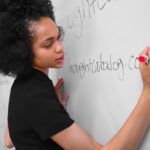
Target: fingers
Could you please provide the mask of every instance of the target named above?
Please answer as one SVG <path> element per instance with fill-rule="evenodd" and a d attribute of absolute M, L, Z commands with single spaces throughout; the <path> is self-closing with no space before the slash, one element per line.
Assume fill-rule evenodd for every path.
<path fill-rule="evenodd" d="M 139 56 L 140 68 L 142 67 L 143 68 L 147 67 L 145 65 L 145 64 L 148 65 L 149 63 L 150 52 L 150 48 L 148 47 L 146 47 L 140 54 Z M 143 56 L 144 60 L 141 60 L 140 57 L 142 58 Z"/>
<path fill-rule="evenodd" d="M 64 84 L 64 82 L 63 78 L 59 78 L 61 79 L 58 79 L 57 84 L 56 82 L 55 88 L 58 88 Z"/>
<path fill-rule="evenodd" d="M 142 76 L 143 82 L 143 86 L 144 88 L 148 87 L 149 90 L 150 88 L 150 60 L 149 62 L 150 54 L 150 48 L 148 47 L 146 47 L 140 54 L 140 55 L 144 55 L 148 56 L 148 60 L 149 61 L 145 62 L 146 61 L 140 62 L 140 71 Z"/>
<path fill-rule="evenodd" d="M 150 47 L 146 48 L 148 49 L 147 54 L 149 57 L 150 55 Z"/>
<path fill-rule="evenodd" d="M 148 47 L 146 47 L 139 55 L 139 56 L 144 55 L 148 55 L 149 57 L 150 53 L 150 48 Z"/>
<path fill-rule="evenodd" d="M 69 97 L 69 93 L 65 92 L 63 98 L 63 100 L 67 101 Z"/>
<path fill-rule="evenodd" d="M 63 97 L 61 103 L 63 106 L 64 108 L 66 106 L 68 101 L 69 95 L 70 94 L 66 92 Z"/>

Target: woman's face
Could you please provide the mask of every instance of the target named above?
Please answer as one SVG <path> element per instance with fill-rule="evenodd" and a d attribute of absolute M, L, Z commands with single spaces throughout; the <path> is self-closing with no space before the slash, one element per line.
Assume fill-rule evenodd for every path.
<path fill-rule="evenodd" d="M 63 47 L 62 43 L 60 39 L 61 34 L 59 29 L 56 25 L 50 18 L 46 17 L 42 17 L 33 27 L 34 37 L 32 43 L 32 48 L 34 56 L 33 61 L 33 67 L 40 68 L 38 69 L 44 70 L 50 68 L 60 68 L 63 66 L 64 60 L 64 56 Z"/>

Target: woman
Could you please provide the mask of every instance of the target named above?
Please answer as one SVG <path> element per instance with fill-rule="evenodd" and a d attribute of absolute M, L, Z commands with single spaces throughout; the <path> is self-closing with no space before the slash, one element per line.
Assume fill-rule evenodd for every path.
<path fill-rule="evenodd" d="M 73 150 L 135 150 L 142 139 L 150 123 L 150 64 L 141 63 L 140 66 L 143 82 L 143 89 L 138 102 L 133 111 L 119 132 L 112 138 L 112 140 L 105 145 L 99 143 L 89 134 L 80 127 L 70 118 L 68 114 L 62 106 L 61 96 L 59 91 L 59 87 L 63 81 L 58 83 L 56 91 L 51 81 L 48 77 L 48 68 L 60 68 L 63 66 L 64 56 L 63 47 L 61 41 L 61 29 L 56 26 L 54 17 L 53 8 L 50 1 L 46 0 L 12 0 L 0 2 L 0 47 L 1 47 L 0 54 L 0 69 L 3 74 L 17 76 L 12 86 L 9 103 L 8 116 L 8 128 L 6 134 L 6 146 L 10 148 L 14 147 L 18 150 L 56 150 L 60 149 Z M 146 48 L 140 55 L 150 55 L 150 49 Z"/>

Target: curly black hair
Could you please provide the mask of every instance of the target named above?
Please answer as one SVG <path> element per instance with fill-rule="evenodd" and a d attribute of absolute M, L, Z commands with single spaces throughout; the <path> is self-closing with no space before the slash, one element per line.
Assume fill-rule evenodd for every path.
<path fill-rule="evenodd" d="M 31 44 L 31 33 L 29 29 L 29 25 L 31 21 L 36 21 L 40 20 L 41 17 L 50 17 L 55 23 L 55 20 L 53 8 L 52 4 L 50 0 L 0 0 L 0 73 L 11 76 L 24 75 L 30 74 L 30 73 L 32 69 L 33 56 Z"/>

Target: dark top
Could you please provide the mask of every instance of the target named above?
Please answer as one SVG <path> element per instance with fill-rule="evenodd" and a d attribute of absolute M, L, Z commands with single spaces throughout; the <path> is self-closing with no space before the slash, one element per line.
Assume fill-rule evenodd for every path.
<path fill-rule="evenodd" d="M 60 150 L 63 149 L 50 138 L 52 136 L 63 130 L 73 124 L 74 121 L 70 118 L 68 114 L 58 101 L 54 88 L 52 81 L 48 77 L 48 76 L 39 70 L 33 69 L 33 74 L 30 78 L 22 80 L 17 77 L 14 82 L 11 89 L 9 104 L 8 113 L 8 124 L 10 132 L 10 136 L 14 145 L 15 145 L 16 150 Z"/>

